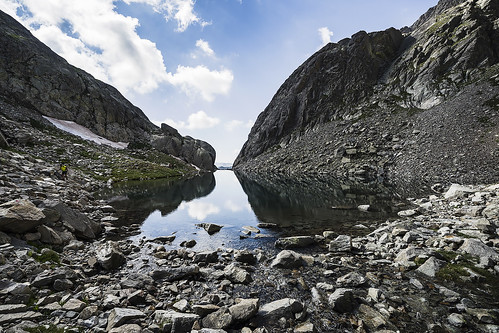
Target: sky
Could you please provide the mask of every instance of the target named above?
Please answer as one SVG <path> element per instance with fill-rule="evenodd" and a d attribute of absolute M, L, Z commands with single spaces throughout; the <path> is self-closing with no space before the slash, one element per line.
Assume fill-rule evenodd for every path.
<path fill-rule="evenodd" d="M 429 8 L 437 4 L 436 0 L 176 0 L 0 0 L 0 9 L 14 17 L 30 30 L 34 35 L 71 64 L 116 87 L 124 96 L 141 109 L 156 124 L 166 123 L 176 128 L 182 134 L 206 141 L 217 150 L 217 164 L 233 162 L 245 141 L 255 120 L 270 102 L 280 86 L 304 61 L 326 44 L 346 38 L 361 30 L 369 32 L 409 26 Z"/>

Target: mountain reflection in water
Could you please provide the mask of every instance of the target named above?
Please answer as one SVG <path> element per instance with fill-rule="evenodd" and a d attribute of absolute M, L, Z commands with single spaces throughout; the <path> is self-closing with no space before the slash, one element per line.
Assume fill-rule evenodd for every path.
<path fill-rule="evenodd" d="M 251 206 L 259 221 L 276 224 L 289 234 L 298 235 L 298 234 L 319 232 L 326 230 L 348 233 L 356 233 L 351 226 L 362 223 L 367 226 L 374 221 L 381 221 L 394 216 L 403 204 L 402 200 L 387 188 L 379 184 L 371 185 L 333 179 L 324 179 L 307 177 L 295 178 L 288 178 L 278 175 L 267 175 L 257 174 L 248 175 L 235 172 L 238 178 Z M 361 205 L 369 205 L 369 212 L 363 212 L 357 208 Z"/>
<path fill-rule="evenodd" d="M 237 248 L 253 248 L 271 245 L 276 237 L 292 235 L 303 235 L 320 233 L 324 230 L 332 230 L 341 233 L 356 234 L 369 232 L 365 229 L 360 231 L 352 227 L 360 222 L 372 229 L 377 221 L 383 221 L 394 215 L 401 200 L 391 194 L 388 189 L 343 182 L 310 178 L 294 179 L 268 175 L 249 176 L 229 171 L 218 171 L 214 174 L 209 173 L 187 180 L 168 181 L 160 180 L 122 184 L 100 195 L 109 198 L 110 204 L 116 209 L 118 220 L 116 224 L 121 226 L 140 225 L 139 237 L 153 238 L 175 234 L 177 237 L 171 246 L 176 247 L 183 241 L 194 239 L 198 243 L 193 250 L 215 249 L 221 246 Z M 253 232 L 248 239 L 239 239 L 244 226 L 256 227 L 259 222 L 273 223 L 277 225 L 277 229 L 261 229 L 261 234 L 256 237 Z M 203 222 L 219 224 L 224 226 L 220 232 L 211 236 L 195 225 Z M 372 212 L 362 212 L 356 208 L 360 205 L 370 205 Z M 263 233 L 270 238 L 260 238 Z"/>

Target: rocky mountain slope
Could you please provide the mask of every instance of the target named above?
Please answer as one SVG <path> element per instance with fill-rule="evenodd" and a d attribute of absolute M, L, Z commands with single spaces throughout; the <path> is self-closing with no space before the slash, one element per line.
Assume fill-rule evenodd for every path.
<path fill-rule="evenodd" d="M 349 177 L 361 180 L 388 180 L 394 183 L 485 182 L 499 179 L 499 30 L 499 5 L 497 1 L 452 1 L 446 0 L 431 9 L 410 28 L 394 29 L 370 33 L 362 31 L 349 38 L 327 45 L 311 57 L 292 74 L 279 89 L 268 106 L 259 116 L 234 164 L 234 169 L 246 172 L 278 172 L 290 175 L 302 173 Z"/>
<path fill-rule="evenodd" d="M 161 151 L 181 158 L 205 170 L 214 170 L 215 150 L 205 142 L 188 137 L 182 137 L 179 133 L 160 129 L 148 120 L 144 113 L 121 95 L 115 88 L 96 79 L 89 74 L 69 64 L 37 39 L 26 29 L 11 17 L 0 11 L 0 42 L 2 49 L 0 56 L 0 100 L 2 104 L 0 113 L 11 120 L 27 122 L 31 119 L 49 126 L 50 125 L 42 116 L 47 116 L 59 119 L 73 121 L 88 128 L 95 133 L 112 141 L 122 141 L 132 143 L 131 147 L 148 147 L 152 146 Z M 11 142 L 15 139 L 7 137 Z"/>

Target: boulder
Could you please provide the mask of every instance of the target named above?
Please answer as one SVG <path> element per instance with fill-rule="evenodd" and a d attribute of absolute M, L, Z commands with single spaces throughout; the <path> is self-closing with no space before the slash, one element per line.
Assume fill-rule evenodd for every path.
<path fill-rule="evenodd" d="M 193 259 L 194 262 L 197 263 L 203 262 L 204 263 L 214 263 L 218 261 L 218 252 L 216 251 L 204 251 L 202 252 L 196 253 Z"/>
<path fill-rule="evenodd" d="M 229 307 L 229 311 L 232 316 L 233 322 L 244 322 L 250 319 L 256 315 L 258 311 L 259 307 L 259 299 L 242 299 L 237 302 L 236 299 L 236 304 Z"/>
<path fill-rule="evenodd" d="M 234 259 L 239 262 L 252 265 L 257 263 L 257 258 L 254 253 L 251 252 L 247 250 L 236 250 L 234 254 Z"/>
<path fill-rule="evenodd" d="M 475 190 L 469 187 L 464 186 L 457 184 L 452 184 L 445 194 L 444 193 L 444 198 L 447 199 L 454 199 L 461 198 L 468 194 L 476 192 Z"/>
<path fill-rule="evenodd" d="M 237 265 L 233 263 L 227 266 L 226 266 L 224 270 L 224 274 L 227 278 L 228 279 L 234 283 L 246 284 L 252 282 L 253 280 L 250 273 L 245 270 L 241 268 L 236 266 Z"/>
<path fill-rule="evenodd" d="M 295 299 L 288 298 L 284 298 L 270 303 L 265 304 L 261 306 L 257 314 L 258 319 L 262 320 L 265 322 L 275 322 L 282 317 L 287 318 L 294 318 L 295 313 L 300 313 L 303 309 L 303 304 Z"/>
<path fill-rule="evenodd" d="M 488 246 L 481 241 L 473 238 L 468 238 L 470 239 L 466 239 L 458 250 L 460 252 L 464 252 L 477 257 L 481 259 L 489 259 L 495 261 L 496 263 L 499 262 L 499 256 L 498 252 L 494 249 Z"/>
<path fill-rule="evenodd" d="M 347 235 L 340 235 L 330 242 L 329 247 L 329 251 L 332 252 L 350 252 L 351 250 L 351 237 Z"/>
<path fill-rule="evenodd" d="M 62 221 L 67 228 L 72 231 L 77 238 L 84 239 L 95 239 L 98 234 L 102 231 L 100 224 L 91 220 L 84 214 L 74 210 L 62 203 L 58 203 L 51 207 L 51 208 L 57 211 L 60 215 Z"/>
<path fill-rule="evenodd" d="M 351 272 L 339 278 L 336 281 L 337 285 L 343 287 L 357 287 L 362 285 L 366 283 L 367 279 L 364 276 L 357 272 Z"/>
<path fill-rule="evenodd" d="M 435 277 L 436 273 L 443 267 L 446 265 L 446 262 L 442 260 L 437 259 L 434 257 L 430 257 L 429 259 L 425 261 L 425 263 L 420 266 L 416 271 L 431 277 Z"/>
<path fill-rule="evenodd" d="M 403 266 L 407 267 L 411 267 L 415 266 L 414 259 L 420 255 L 424 254 L 428 251 L 422 248 L 413 247 L 409 247 L 405 249 L 404 249 L 399 252 L 394 260 L 397 263 Z"/>
<path fill-rule="evenodd" d="M 356 307 L 356 303 L 353 294 L 352 289 L 338 288 L 329 296 L 329 305 L 336 311 L 340 313 L 349 313 L 353 311 Z"/>
<path fill-rule="evenodd" d="M 270 267 L 285 268 L 295 268 L 300 267 L 304 265 L 304 262 L 302 256 L 296 252 L 295 252 L 291 250 L 283 250 L 278 254 L 272 262 Z"/>
<path fill-rule="evenodd" d="M 112 241 L 107 241 L 103 246 L 99 247 L 96 251 L 96 255 L 97 261 L 104 269 L 109 271 L 114 270 L 121 266 L 126 262 L 126 258 L 120 250 L 117 243 Z"/>
<path fill-rule="evenodd" d="M 199 266 L 195 265 L 190 266 L 183 266 L 175 268 L 171 268 L 156 270 L 151 273 L 153 280 L 164 280 L 170 282 L 179 280 L 187 278 L 191 276 L 199 274 Z"/>
<path fill-rule="evenodd" d="M 486 206 L 486 208 L 482 211 L 482 215 L 487 218 L 492 219 L 499 219 L 499 204 L 490 204 Z"/>
<path fill-rule="evenodd" d="M 316 243 L 314 237 L 310 236 L 295 236 L 291 237 L 279 238 L 275 243 L 275 247 L 280 248 L 286 249 L 293 248 L 301 248 L 309 246 L 310 246 Z"/>
<path fill-rule="evenodd" d="M 196 226 L 200 227 L 206 230 L 209 235 L 212 235 L 217 232 L 220 231 L 223 226 L 215 224 L 209 223 L 203 223 L 199 224 L 196 224 Z"/>
<path fill-rule="evenodd" d="M 196 314 L 184 313 L 177 312 L 172 310 L 156 310 L 154 313 L 154 320 L 156 324 L 163 327 L 163 332 L 181 333 L 186 332 L 190 332 L 195 322 L 200 319 L 200 316 Z M 166 328 L 170 328 L 170 330 L 166 330 Z"/>
<path fill-rule="evenodd" d="M 42 224 L 45 217 L 41 209 L 37 208 L 31 201 L 24 199 L 16 199 L 0 205 L 0 231 L 11 233 L 25 233 L 36 228 L 38 226 Z"/>
<path fill-rule="evenodd" d="M 37 230 L 40 234 L 40 241 L 47 244 L 59 245 L 63 244 L 63 240 L 59 234 L 53 229 L 45 225 L 42 225 L 38 226 Z"/>
<path fill-rule="evenodd" d="M 111 310 L 108 318 L 108 322 L 106 330 L 109 331 L 114 328 L 122 325 L 131 320 L 136 319 L 144 318 L 145 314 L 141 311 L 136 309 L 128 308 L 115 308 Z"/>
<path fill-rule="evenodd" d="M 233 319 L 232 315 L 227 307 L 223 307 L 218 310 L 209 314 L 205 317 L 204 317 L 202 321 L 203 327 L 215 329 L 224 329 L 229 327 L 233 323 Z"/>

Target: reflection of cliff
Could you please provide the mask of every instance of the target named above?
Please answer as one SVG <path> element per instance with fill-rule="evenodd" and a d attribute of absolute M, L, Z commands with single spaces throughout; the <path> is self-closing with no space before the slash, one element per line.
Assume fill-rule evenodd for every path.
<path fill-rule="evenodd" d="M 389 193 L 387 188 L 366 186 L 356 183 L 342 183 L 336 180 L 312 178 L 292 179 L 276 175 L 248 174 L 235 173 L 238 178 L 252 208 L 260 221 L 265 222 L 275 223 L 283 227 L 291 226 L 308 225 L 307 229 L 324 224 L 331 225 L 332 221 L 340 223 L 376 219 L 374 220 L 384 219 L 394 214 L 394 207 L 402 201 Z M 367 213 L 358 211 L 357 206 L 368 204 L 374 211 Z"/>
<path fill-rule="evenodd" d="M 191 179 L 183 180 L 159 180 L 135 182 L 130 182 L 125 184 L 121 184 L 109 191 L 102 192 L 100 196 L 110 198 L 111 204 L 116 210 L 121 222 L 126 224 L 141 223 L 154 211 L 159 210 L 162 215 L 166 215 L 174 211 L 184 201 L 190 201 L 197 198 L 206 196 L 212 192 L 215 187 L 215 179 L 212 173 L 206 173 Z"/>

